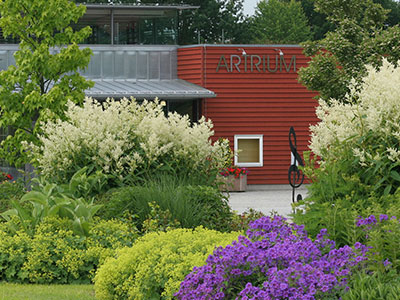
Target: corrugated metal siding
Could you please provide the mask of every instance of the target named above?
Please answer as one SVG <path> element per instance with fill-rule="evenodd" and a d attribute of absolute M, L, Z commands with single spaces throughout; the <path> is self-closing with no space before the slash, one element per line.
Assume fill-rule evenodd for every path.
<path fill-rule="evenodd" d="M 184 79 L 195 84 L 200 85 L 204 87 L 204 66 L 205 68 L 203 54 L 204 47 L 195 47 L 193 48 L 178 48 L 178 78 Z"/>
<path fill-rule="evenodd" d="M 314 112 L 318 102 L 313 99 L 315 93 L 309 91 L 297 82 L 297 72 L 293 71 L 293 65 L 288 73 L 283 64 L 282 73 L 279 67 L 276 72 L 269 72 L 266 65 L 264 73 L 262 63 L 258 65 L 260 71 L 254 66 L 258 57 L 253 56 L 253 72 L 251 72 L 251 55 L 266 56 L 271 56 L 270 69 L 274 70 L 276 54 L 279 62 L 279 50 L 283 51 L 286 63 L 288 67 L 292 56 L 296 55 L 296 69 L 306 65 L 308 60 L 302 53 L 302 48 L 295 46 L 253 46 L 245 45 L 227 46 L 208 45 L 204 46 L 185 47 L 178 50 L 178 77 L 200 85 L 216 93 L 216 98 L 204 100 L 203 114 L 214 122 L 215 138 L 224 137 L 230 140 L 233 148 L 233 139 L 235 134 L 263 134 L 264 166 L 251 168 L 248 178 L 248 184 L 288 184 L 287 173 L 290 162 L 290 154 L 288 136 L 290 126 L 294 126 L 296 131 L 298 148 L 301 153 L 306 150 L 309 142 L 309 125 L 318 122 Z M 233 72 L 228 72 L 225 66 L 221 66 L 217 73 L 217 68 L 221 55 L 225 56 L 230 70 L 230 55 L 240 56 L 243 60 L 240 66 L 240 74 L 233 65 Z M 244 60 L 240 48 L 244 49 L 247 54 L 247 73 L 244 69 Z M 238 61 L 235 56 L 234 62 Z"/>

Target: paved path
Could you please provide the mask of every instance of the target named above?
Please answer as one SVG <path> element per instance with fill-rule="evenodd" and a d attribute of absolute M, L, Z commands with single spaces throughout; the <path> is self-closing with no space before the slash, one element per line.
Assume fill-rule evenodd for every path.
<path fill-rule="evenodd" d="M 285 185 L 248 185 L 246 192 L 230 192 L 229 199 L 229 203 L 233 210 L 237 211 L 239 213 L 245 212 L 248 208 L 252 208 L 261 211 L 266 214 L 270 214 L 270 212 L 275 211 L 279 214 L 287 217 L 292 211 L 291 205 L 292 199 L 292 189 L 289 184 Z M 304 185 L 296 190 L 296 195 L 301 194 L 304 198 L 308 192 Z"/>

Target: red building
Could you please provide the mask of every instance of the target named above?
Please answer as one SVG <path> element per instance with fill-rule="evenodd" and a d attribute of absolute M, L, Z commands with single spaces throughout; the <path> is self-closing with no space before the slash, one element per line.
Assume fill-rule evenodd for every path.
<path fill-rule="evenodd" d="M 201 111 L 203 115 L 213 121 L 215 133 L 215 139 L 222 137 L 230 139 L 232 149 L 240 149 L 239 154 L 235 159 L 235 164 L 239 166 L 248 167 L 250 171 L 248 178 L 248 184 L 288 184 L 288 168 L 291 162 L 288 138 L 289 130 L 292 125 L 296 129 L 297 145 L 300 153 L 306 150 L 310 139 L 309 126 L 317 121 L 315 110 L 318 102 L 313 98 L 316 94 L 309 91 L 297 81 L 297 71 L 302 67 L 306 66 L 308 59 L 302 54 L 302 50 L 299 46 L 287 45 L 195 45 L 178 48 L 178 77 L 212 91 L 216 94 L 216 98 L 204 98 L 201 102 Z"/>

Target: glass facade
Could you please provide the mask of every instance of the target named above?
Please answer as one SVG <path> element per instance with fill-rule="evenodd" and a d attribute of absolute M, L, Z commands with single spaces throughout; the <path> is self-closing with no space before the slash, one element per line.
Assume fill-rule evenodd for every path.
<path fill-rule="evenodd" d="M 101 10 L 89 9 L 85 15 L 80 19 L 79 23 L 73 26 L 76 30 L 89 25 L 92 29 L 92 35 L 83 43 L 90 44 L 104 44 L 125 45 L 129 44 L 150 45 L 173 45 L 177 44 L 178 35 L 177 24 L 177 11 L 132 11 L 128 12 L 123 10 Z"/>

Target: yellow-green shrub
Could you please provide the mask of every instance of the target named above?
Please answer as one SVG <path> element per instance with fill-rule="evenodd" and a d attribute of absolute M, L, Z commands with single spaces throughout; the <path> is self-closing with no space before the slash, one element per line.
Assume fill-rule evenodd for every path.
<path fill-rule="evenodd" d="M 138 236 L 136 230 L 127 224 L 114 220 L 107 221 L 96 219 L 90 231 L 90 237 L 84 237 L 74 234 L 71 228 L 71 223 L 64 219 L 56 218 L 47 218 L 37 227 L 33 236 L 28 236 L 25 232 L 21 231 L 14 233 L 8 230 L 7 223 L 0 224 L 0 281 L 4 280 L 10 282 L 51 283 L 87 283 L 91 281 L 97 268 L 107 257 L 115 255 L 115 249 L 131 245 Z"/>
<path fill-rule="evenodd" d="M 24 281 L 27 277 L 27 273 L 22 270 L 22 266 L 26 259 L 29 252 L 31 248 L 31 237 L 27 235 L 24 231 L 20 231 L 15 234 L 11 237 L 8 231 L 8 227 L 4 223 L 0 223 L 0 281 L 9 281 L 20 282 Z"/>
<path fill-rule="evenodd" d="M 194 266 L 204 265 L 206 259 L 213 251 L 216 246 L 225 246 L 237 238 L 240 233 L 224 233 L 199 227 L 194 230 L 188 229 L 177 229 L 166 232 L 150 233 L 137 240 L 131 248 L 125 248 L 118 251 L 117 258 L 109 258 L 99 269 L 94 280 L 95 284 L 96 297 L 101 300 L 116 299 L 133 299 L 137 300 L 162 299 L 173 299 L 173 294 L 179 290 L 180 283 L 187 274 L 191 272 Z"/>

